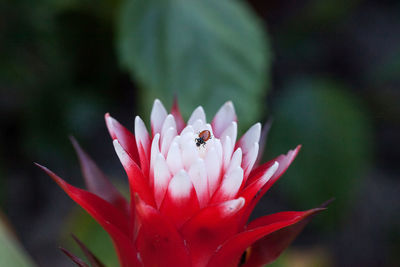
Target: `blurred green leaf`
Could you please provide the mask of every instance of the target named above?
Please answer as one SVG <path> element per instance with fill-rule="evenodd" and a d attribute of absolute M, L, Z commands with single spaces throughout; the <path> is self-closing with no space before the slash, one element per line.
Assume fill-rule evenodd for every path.
<path fill-rule="evenodd" d="M 263 107 L 266 85 L 269 80 L 269 69 L 271 57 L 268 40 L 261 23 L 243 2 L 234 0 L 199 0 L 150 0 L 146 1 L 128 0 L 122 5 L 118 29 L 119 33 L 118 45 L 120 61 L 140 83 L 142 87 L 140 96 L 141 110 L 147 111 L 156 97 L 168 104 L 172 103 L 173 95 L 177 94 L 183 114 L 187 117 L 196 105 L 203 105 L 209 114 L 216 111 L 225 100 L 233 100 L 242 126 L 248 125 L 257 118 Z"/>
<path fill-rule="evenodd" d="M 20 245 L 15 237 L 11 231 L 2 219 L 0 213 L 0 266 L 15 267 L 30 267 L 35 265 L 27 254 Z"/>
<path fill-rule="evenodd" d="M 332 197 L 336 197 L 336 201 L 329 206 L 329 210 L 322 219 L 328 220 L 333 223 L 344 215 L 347 208 L 351 205 L 350 201 L 357 190 L 357 183 L 367 169 L 371 154 L 371 135 L 370 122 L 359 101 L 353 96 L 345 92 L 346 87 L 341 84 L 329 80 L 316 79 L 312 80 L 295 80 L 286 87 L 286 91 L 279 98 L 276 104 L 274 123 L 270 134 L 268 147 L 271 155 L 281 154 L 299 144 L 303 145 L 302 150 L 287 173 L 279 183 L 279 190 L 286 193 L 288 197 L 299 210 L 313 207 Z"/>
<path fill-rule="evenodd" d="M 69 219 L 66 223 L 63 234 L 64 243 L 65 243 L 68 249 L 72 251 L 81 258 L 84 259 L 85 257 L 79 247 L 69 234 L 72 233 L 78 237 L 93 253 L 102 262 L 107 266 L 119 266 L 118 259 L 114 249 L 110 238 L 104 229 L 90 216 L 86 212 L 80 208 L 76 208 L 70 215 Z"/>

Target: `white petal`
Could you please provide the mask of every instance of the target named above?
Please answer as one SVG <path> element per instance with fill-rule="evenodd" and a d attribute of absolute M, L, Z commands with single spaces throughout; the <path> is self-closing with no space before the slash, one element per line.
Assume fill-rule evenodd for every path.
<path fill-rule="evenodd" d="M 208 203 L 210 197 L 209 192 L 208 182 L 205 164 L 203 160 L 201 159 L 197 159 L 197 161 L 190 167 L 189 171 L 189 175 L 190 177 L 198 197 L 200 208 L 205 207 Z"/>
<path fill-rule="evenodd" d="M 155 161 L 157 156 L 160 152 L 159 145 L 160 134 L 158 133 L 154 136 L 151 147 L 150 164 L 150 173 L 149 182 L 151 189 L 153 186 L 154 179 L 154 175 Z"/>
<path fill-rule="evenodd" d="M 178 201 L 180 200 L 178 199 L 185 199 L 189 198 L 191 191 L 192 184 L 188 174 L 183 170 L 181 170 L 170 180 L 168 191 L 170 196 L 174 199 Z"/>
<path fill-rule="evenodd" d="M 205 163 L 206 167 L 209 186 L 209 191 L 211 196 L 214 193 L 218 186 L 220 182 L 220 179 L 221 163 L 214 147 L 210 147 L 212 148 L 207 151 L 207 154 L 205 158 Z"/>
<path fill-rule="evenodd" d="M 191 125 L 187 125 L 182 131 L 180 134 L 180 135 L 184 135 L 185 134 L 190 133 L 194 134 L 194 130 L 192 126 Z"/>
<path fill-rule="evenodd" d="M 204 123 L 206 123 L 206 116 L 204 111 L 201 105 L 194 110 L 189 119 L 188 122 L 189 125 L 192 125 L 195 121 L 200 120 Z"/>
<path fill-rule="evenodd" d="M 229 165 L 228 169 L 226 170 L 226 174 L 228 174 L 238 167 L 240 167 L 242 162 L 242 152 L 241 148 L 239 148 L 234 152 Z"/>
<path fill-rule="evenodd" d="M 165 138 L 164 137 L 164 136 L 169 129 L 172 128 L 176 129 L 176 123 L 173 115 L 169 114 L 164 121 L 163 126 L 162 124 L 161 135 L 161 139 Z"/>
<path fill-rule="evenodd" d="M 149 153 L 148 148 L 150 144 L 150 138 L 145 125 L 142 119 L 138 116 L 136 116 L 135 119 L 135 134 L 136 142 L 139 149 L 141 143 L 145 152 L 145 155 L 147 159 L 149 155 Z M 141 155 L 140 155 L 141 157 L 143 156 Z"/>
<path fill-rule="evenodd" d="M 213 198 L 213 202 L 219 202 L 228 200 L 234 198 L 237 194 L 242 184 L 243 180 L 243 169 L 239 167 L 235 168 L 231 173 L 224 177 L 221 183 L 221 185 Z"/>
<path fill-rule="evenodd" d="M 170 172 L 167 164 L 163 156 L 159 153 L 156 157 L 155 161 L 154 178 L 154 195 L 157 206 L 159 208 L 163 200 L 170 181 L 172 176 Z"/>
<path fill-rule="evenodd" d="M 201 120 L 199 119 L 195 121 L 192 124 L 193 130 L 196 135 L 198 135 L 201 131 L 206 130 L 206 128 L 205 123 Z"/>
<path fill-rule="evenodd" d="M 160 133 L 161 131 L 162 126 L 167 116 L 167 112 L 160 100 L 156 99 L 154 102 L 151 113 L 150 120 L 151 118 L 151 122 L 152 132 L 154 136 L 156 133 Z"/>
<path fill-rule="evenodd" d="M 279 166 L 279 163 L 277 162 L 275 162 L 270 168 L 266 170 L 261 179 L 258 180 L 257 185 L 258 183 L 257 187 L 261 188 L 264 184 L 265 185 L 274 174 L 277 170 Z"/>
<path fill-rule="evenodd" d="M 122 165 L 123 165 L 125 169 L 129 169 L 133 161 L 127 153 L 122 147 L 116 138 L 113 142 L 114 148 L 120 160 Z"/>
<path fill-rule="evenodd" d="M 252 147 L 254 143 L 258 143 L 260 138 L 261 130 L 261 124 L 259 123 L 257 123 L 254 125 L 243 135 L 239 141 L 239 146 L 242 148 L 243 154 L 246 154 Z"/>
<path fill-rule="evenodd" d="M 161 153 L 165 156 L 167 156 L 167 153 L 173 140 L 177 135 L 177 133 L 176 128 L 170 127 L 165 133 L 162 139 L 161 146 Z"/>
<path fill-rule="evenodd" d="M 236 142 L 237 134 L 237 124 L 234 120 L 224 131 L 221 135 L 220 138 L 222 140 L 224 140 L 226 136 L 229 136 L 232 143 L 233 148 L 234 147 Z"/>
<path fill-rule="evenodd" d="M 236 115 L 232 101 L 228 101 L 219 109 L 214 118 L 212 122 L 212 127 L 213 125 L 214 132 L 217 137 L 221 137 L 220 136 L 226 128 L 230 125 L 232 121 L 236 121 Z"/>
<path fill-rule="evenodd" d="M 212 124 L 206 124 L 205 123 L 204 128 L 203 130 L 207 130 L 210 131 L 211 135 L 211 138 L 215 138 L 214 134 L 213 133 L 213 129 L 211 125 Z"/>
<path fill-rule="evenodd" d="M 259 145 L 258 143 L 254 143 L 252 147 L 248 152 L 248 153 L 243 156 L 242 166 L 245 171 L 245 177 L 247 178 L 251 171 L 257 158 L 259 149 Z"/>
<path fill-rule="evenodd" d="M 222 145 L 220 140 L 216 138 L 214 138 L 209 141 L 213 141 L 214 144 L 213 144 L 216 150 L 216 152 L 220 162 L 222 163 L 223 155 L 223 150 Z"/>
<path fill-rule="evenodd" d="M 176 174 L 179 171 L 183 169 L 183 165 L 182 160 L 181 151 L 177 142 L 173 141 L 168 152 L 167 157 L 167 163 L 172 174 Z"/>
<path fill-rule="evenodd" d="M 243 197 L 239 197 L 239 198 L 232 200 L 227 201 L 224 203 L 223 204 L 223 209 L 221 209 L 221 216 L 228 216 L 232 214 L 234 214 L 238 211 L 243 207 L 245 203 L 245 199 Z"/>
<path fill-rule="evenodd" d="M 222 139 L 223 155 L 223 169 L 226 170 L 231 160 L 233 149 L 234 148 L 232 144 L 231 140 L 229 136 L 225 136 L 225 139 Z"/>
<path fill-rule="evenodd" d="M 191 138 L 186 141 L 181 143 L 182 159 L 184 168 L 187 170 L 189 170 L 190 166 L 199 158 L 198 152 L 198 148 L 197 148 L 192 136 L 189 137 Z M 185 140 L 187 138 L 181 138 L 181 140 Z"/>

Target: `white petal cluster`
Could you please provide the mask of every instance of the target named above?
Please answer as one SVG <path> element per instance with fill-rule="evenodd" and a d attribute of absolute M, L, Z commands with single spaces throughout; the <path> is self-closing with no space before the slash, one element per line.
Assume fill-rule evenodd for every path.
<path fill-rule="evenodd" d="M 144 123 L 138 116 L 135 120 L 135 136 L 139 150 L 143 146 L 145 156 L 150 159 L 149 174 L 150 184 L 153 190 L 157 206 L 160 206 L 167 191 L 172 195 L 178 198 L 187 194 L 193 185 L 201 207 L 205 207 L 210 201 L 217 202 L 234 199 L 247 178 L 254 165 L 258 155 L 261 127 L 260 123 L 254 124 L 237 143 L 237 130 L 236 115 L 232 102 L 226 102 L 217 113 L 211 123 L 207 123 L 206 114 L 201 106 L 195 109 L 189 119 L 185 128 L 179 134 L 177 124 L 173 115 L 168 113 L 163 105 L 159 100 L 155 100 L 151 113 L 151 135 L 149 135 Z M 195 139 L 199 137 L 199 133 L 207 129 L 211 134 L 211 139 L 207 140 L 205 145 L 197 146 Z M 146 150 L 146 146 L 151 148 Z"/>

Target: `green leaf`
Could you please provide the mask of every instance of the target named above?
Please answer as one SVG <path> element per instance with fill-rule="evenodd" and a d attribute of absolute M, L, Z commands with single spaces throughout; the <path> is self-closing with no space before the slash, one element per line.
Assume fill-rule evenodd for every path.
<path fill-rule="evenodd" d="M 210 115 L 215 111 L 227 100 L 233 100 L 240 120 L 244 125 L 248 125 L 256 119 L 263 107 L 266 85 L 269 80 L 269 69 L 271 57 L 267 37 L 261 24 L 247 6 L 243 2 L 234 0 L 149 0 L 145 1 L 137 0 L 127 0 L 120 9 L 120 20 L 118 24 L 118 48 L 119 58 L 121 62 L 137 80 L 141 86 L 140 98 L 141 110 L 149 110 L 155 98 L 159 98 L 167 104 L 171 104 L 175 93 L 178 97 L 183 115 L 188 116 L 195 106 L 202 105 Z"/>
<path fill-rule="evenodd" d="M 0 216 L 0 266 L 15 267 L 31 267 L 35 266 L 35 265 L 27 254 L 24 250 L 20 245 L 15 237 L 11 231 L 4 222 Z"/>
<path fill-rule="evenodd" d="M 118 259 L 110 237 L 108 235 L 106 231 L 89 215 L 83 209 L 76 207 L 71 213 L 63 228 L 62 238 L 63 240 L 63 244 L 71 251 L 82 259 L 86 259 L 85 256 L 70 234 L 72 233 L 78 237 L 90 250 L 106 266 L 118 266 Z"/>
<path fill-rule="evenodd" d="M 329 212 L 322 217 L 332 223 L 344 216 L 357 192 L 357 186 L 367 171 L 372 154 L 371 129 L 370 121 L 359 100 L 347 92 L 347 88 L 343 85 L 329 80 L 318 79 L 310 80 L 295 80 L 286 87 L 286 91 L 281 95 L 276 103 L 274 122 L 271 129 L 268 146 L 269 156 L 283 153 L 299 144 L 303 145 L 302 149 L 291 167 L 278 184 L 278 189 L 285 193 L 287 197 L 292 201 L 291 205 L 299 209 L 308 209 L 334 196 L 337 200 L 329 206 Z"/>

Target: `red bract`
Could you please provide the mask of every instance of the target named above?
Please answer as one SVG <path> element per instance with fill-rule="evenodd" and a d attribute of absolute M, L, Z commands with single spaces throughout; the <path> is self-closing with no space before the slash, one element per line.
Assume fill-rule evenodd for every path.
<path fill-rule="evenodd" d="M 107 179 L 90 157 L 72 140 L 81 162 L 82 169 L 89 191 L 79 189 L 67 183 L 48 169 L 39 165 L 45 172 L 51 176 L 68 195 L 90 214 L 111 236 L 122 267 L 144 266 L 187 266 L 200 267 L 243 266 L 250 267 L 261 266 L 276 259 L 297 235 L 308 221 L 309 217 L 323 209 L 318 208 L 302 212 L 283 212 L 265 216 L 247 224 L 250 214 L 257 203 L 265 193 L 283 174 L 297 155 L 300 146 L 262 165 L 255 167 L 258 158 L 261 127 L 259 123 L 252 126 L 236 143 L 237 133 L 236 116 L 232 102 L 228 102 L 222 106 L 209 125 L 202 107 L 196 109 L 185 125 L 176 103 L 169 115 L 161 102 L 156 99 L 151 114 L 151 134 L 149 134 L 142 120 L 136 116 L 134 135 L 107 113 L 105 119 L 117 154 L 128 176 L 130 193 L 130 202 L 126 201 Z M 201 131 L 210 131 L 211 138 L 205 138 L 200 146 L 196 145 Z"/>

